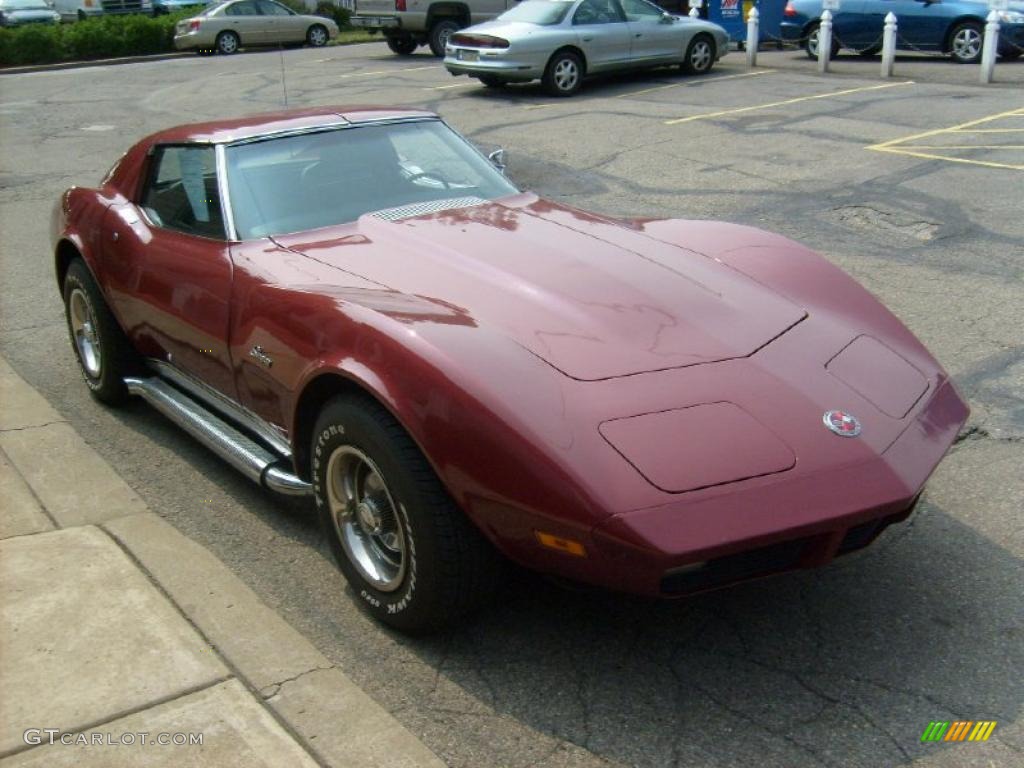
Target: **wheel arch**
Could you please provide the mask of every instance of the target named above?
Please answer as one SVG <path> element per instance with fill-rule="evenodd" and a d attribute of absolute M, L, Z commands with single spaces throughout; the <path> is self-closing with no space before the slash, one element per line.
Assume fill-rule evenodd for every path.
<path fill-rule="evenodd" d="M 554 51 L 553 51 L 545 66 L 545 70 L 550 64 L 554 57 L 560 53 L 568 51 L 573 53 L 579 57 L 581 61 L 583 69 L 583 75 L 586 75 L 588 68 L 588 64 L 586 56 L 582 49 L 575 45 L 571 44 L 561 46 Z"/>
<path fill-rule="evenodd" d="M 951 52 L 951 42 L 954 29 L 961 23 L 970 22 L 979 25 L 984 33 L 984 28 L 986 24 L 986 20 L 976 15 L 968 14 L 964 14 L 951 20 L 948 25 L 944 34 L 942 47 L 941 50 L 946 53 Z"/>
<path fill-rule="evenodd" d="M 62 237 L 58 242 L 54 251 L 54 266 L 58 289 L 63 292 L 66 275 L 71 263 L 76 259 L 82 259 L 101 292 L 105 293 L 98 271 L 98 266 L 81 241 L 77 236 L 72 234 Z"/>
<path fill-rule="evenodd" d="M 468 26 L 471 22 L 471 15 L 469 7 L 466 3 L 458 2 L 438 2 L 430 5 L 427 12 L 427 17 L 426 24 L 428 31 L 433 24 L 437 19 L 448 18 L 452 18 L 457 20 L 463 24 L 463 26 Z"/>

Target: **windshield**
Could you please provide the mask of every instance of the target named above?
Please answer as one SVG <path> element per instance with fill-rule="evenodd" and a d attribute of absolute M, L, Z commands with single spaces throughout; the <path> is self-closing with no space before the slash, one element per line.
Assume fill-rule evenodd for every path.
<path fill-rule="evenodd" d="M 231 145 L 226 150 L 228 185 L 233 217 L 238 236 L 245 239 L 302 231 L 351 222 L 366 213 L 418 203 L 457 198 L 479 198 L 490 200 L 518 192 L 484 157 L 439 120 L 392 124 L 348 127 Z"/>
<path fill-rule="evenodd" d="M 49 10 L 49 6 L 42 0 L 2 0 L 0 3 L 0 9 L 9 10 Z"/>
<path fill-rule="evenodd" d="M 566 0 L 527 0 L 505 12 L 497 18 L 503 21 L 508 21 L 530 23 L 540 25 L 555 25 L 562 22 L 573 3 Z"/>

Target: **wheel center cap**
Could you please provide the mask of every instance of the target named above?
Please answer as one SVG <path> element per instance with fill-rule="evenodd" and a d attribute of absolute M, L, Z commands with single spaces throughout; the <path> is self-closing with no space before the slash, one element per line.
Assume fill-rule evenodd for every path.
<path fill-rule="evenodd" d="M 375 505 L 371 500 L 364 500 L 358 504 L 356 511 L 357 517 L 360 525 L 367 534 L 379 534 L 381 530 L 381 516 Z"/>

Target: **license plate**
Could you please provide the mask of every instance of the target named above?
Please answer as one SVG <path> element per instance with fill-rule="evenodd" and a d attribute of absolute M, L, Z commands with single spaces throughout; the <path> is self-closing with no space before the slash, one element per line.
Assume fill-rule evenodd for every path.
<path fill-rule="evenodd" d="M 457 59 L 462 61 L 475 62 L 479 60 L 479 52 L 470 50 L 459 49 L 457 52 Z"/>

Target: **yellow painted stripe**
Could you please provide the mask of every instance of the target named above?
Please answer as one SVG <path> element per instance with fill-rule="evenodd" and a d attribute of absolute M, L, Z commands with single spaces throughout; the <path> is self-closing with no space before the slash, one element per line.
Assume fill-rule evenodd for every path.
<path fill-rule="evenodd" d="M 996 727 L 997 723 L 996 721 L 991 721 L 988 726 L 984 732 L 979 738 L 979 741 L 987 741 Z"/>
<path fill-rule="evenodd" d="M 866 149 L 895 154 L 900 154 L 924 159 L 939 160 L 950 162 L 1014 170 L 1024 170 L 1024 165 L 1019 165 L 1000 163 L 963 158 L 951 157 L 929 153 L 911 151 L 897 147 L 870 146 Z"/>
<path fill-rule="evenodd" d="M 439 69 L 435 64 L 428 66 L 424 66 L 405 68 L 380 70 L 367 72 L 361 72 L 345 74 L 339 76 L 341 79 L 363 77 L 401 72 L 406 72 L 419 71 L 429 69 Z"/>
<path fill-rule="evenodd" d="M 424 90 L 443 90 L 469 86 L 478 85 L 478 83 L 472 80 L 468 82 L 464 82 L 441 86 L 428 87 Z"/>
<path fill-rule="evenodd" d="M 1011 116 L 1015 116 L 1019 114 L 1024 114 L 1024 109 L 1016 109 L 956 125 L 944 128 L 932 130 L 908 136 L 898 138 L 867 147 L 870 149 L 882 149 L 897 144 L 908 142 L 943 133 L 962 130 L 963 129 Z"/>
<path fill-rule="evenodd" d="M 986 721 L 979 721 L 975 726 L 971 732 L 970 736 L 968 738 L 969 741 L 976 741 L 980 733 L 984 731 L 988 724 Z"/>
<path fill-rule="evenodd" d="M 946 149 L 969 150 L 975 149 L 984 150 L 998 150 L 1002 149 L 1009 150 L 1020 150 L 1024 149 L 1024 145 L 921 145 L 913 144 L 911 145 L 901 145 L 901 147 L 905 147 L 909 149 L 948 150 Z"/>
<path fill-rule="evenodd" d="M 629 98 L 639 95 L 662 90 L 681 87 L 692 87 L 718 81 L 750 77 L 774 73 L 776 70 L 768 69 L 730 75 L 706 77 L 699 80 L 694 80 L 667 84 L 648 88 L 641 90 L 618 95 L 614 97 L 618 99 Z"/>
<path fill-rule="evenodd" d="M 674 125 L 704 119 L 709 119 L 799 103 L 808 101 L 838 97 L 851 94 L 878 90 L 915 84 L 913 80 L 896 83 L 890 83 L 842 90 L 768 103 L 701 114 L 665 121 L 664 125 Z"/>
<path fill-rule="evenodd" d="M 1024 128 L 997 128 L 993 129 L 948 129 L 952 132 L 973 134 L 978 133 L 984 134 L 989 133 L 1019 133 L 1024 132 Z"/>
<path fill-rule="evenodd" d="M 528 105 L 523 108 L 527 110 L 531 110 L 542 109 L 552 107 L 558 105 L 555 103 L 546 103 L 544 104 Z"/>

